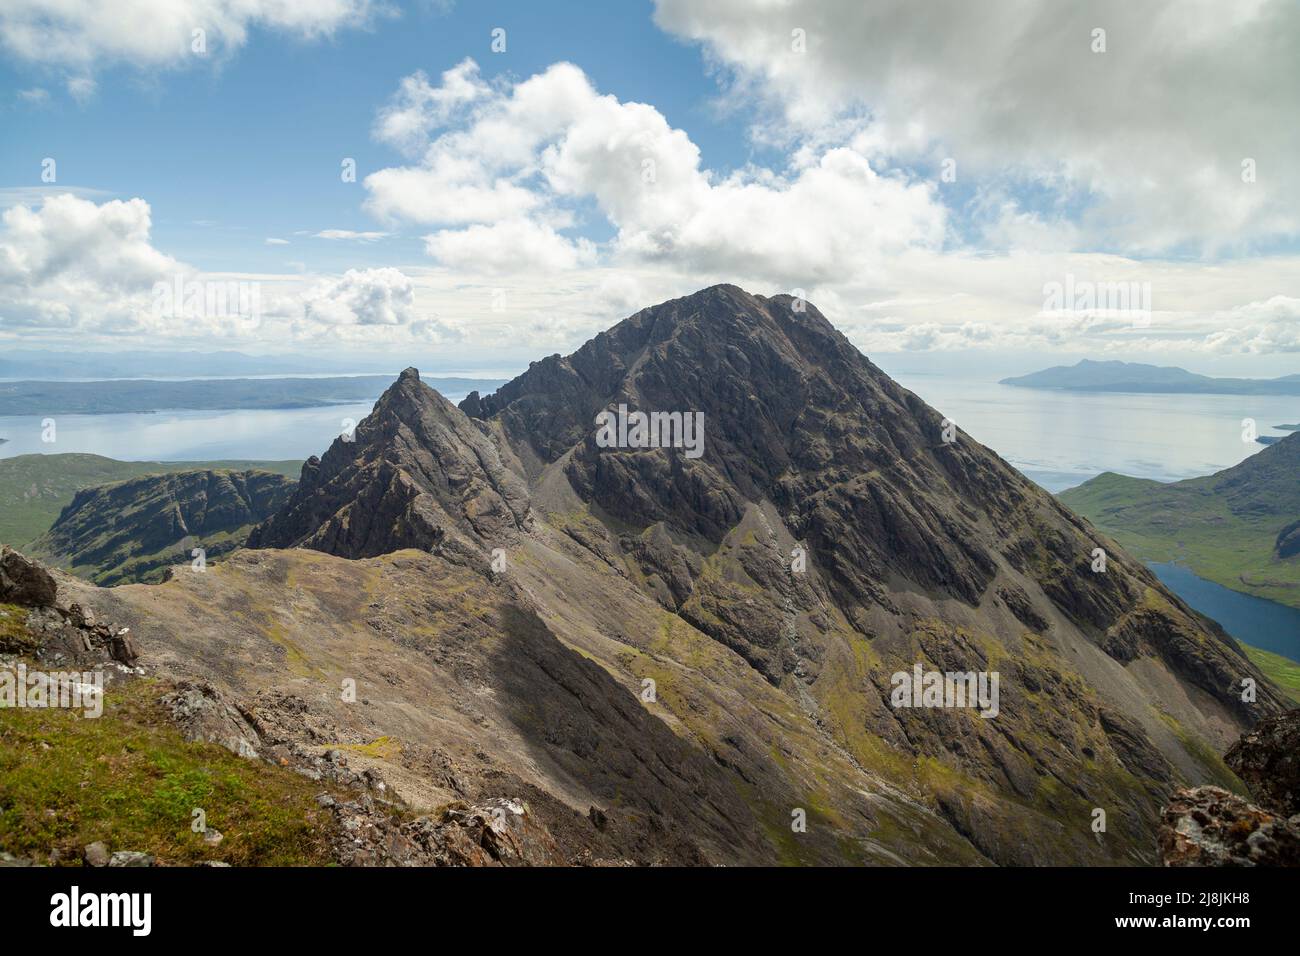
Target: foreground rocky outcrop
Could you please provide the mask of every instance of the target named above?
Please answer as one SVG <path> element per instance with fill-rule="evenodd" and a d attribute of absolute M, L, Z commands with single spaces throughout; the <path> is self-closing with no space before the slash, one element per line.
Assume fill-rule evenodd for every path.
<path fill-rule="evenodd" d="M 0 601 L 26 607 L 48 607 L 55 603 L 57 596 L 57 584 L 50 572 L 38 562 L 30 560 L 19 552 L 5 545 L 0 545 Z"/>
<path fill-rule="evenodd" d="M 412 820 L 401 820 L 383 812 L 375 812 L 374 801 L 367 797 L 342 803 L 325 796 L 322 804 L 334 811 L 340 822 L 340 838 L 336 847 L 340 860 L 346 865 L 443 866 L 561 866 L 569 863 L 546 827 L 539 822 L 521 799 L 499 798 L 474 805 L 459 803 L 447 807 L 435 816 L 422 816 Z"/>
<path fill-rule="evenodd" d="M 425 756 L 426 765 L 459 796 L 431 813 L 416 813 L 389 785 L 380 770 L 365 759 L 366 749 L 347 744 L 348 752 L 322 742 L 347 737 L 346 731 L 324 720 L 301 698 L 270 692 L 252 701 L 238 701 L 206 681 L 184 680 L 160 698 L 171 719 L 188 740 L 216 743 L 242 756 L 289 768 L 329 788 L 316 800 L 335 820 L 330 846 L 337 863 L 353 866 L 522 866 L 674 864 L 706 862 L 699 850 L 681 839 L 656 839 L 641 833 L 641 823 L 591 808 L 585 815 L 507 773 L 492 772 L 476 780 L 475 773 L 444 754 Z M 492 796 L 503 791 L 514 796 Z"/>
<path fill-rule="evenodd" d="M 147 721 L 151 711 L 164 716 L 184 740 L 218 745 L 247 760 L 268 763 L 281 772 L 301 775 L 323 789 L 314 800 L 325 820 L 314 827 L 335 863 L 352 866 L 533 866 L 698 862 L 664 855 L 642 856 L 638 847 L 621 842 L 606 816 L 594 809 L 585 817 L 549 796 L 503 774 L 484 787 L 523 796 L 491 796 L 481 792 L 473 800 L 459 799 L 430 812 L 417 812 L 392 791 L 374 766 L 353 767 L 351 757 L 337 746 L 321 747 L 318 741 L 348 736 L 345 731 L 316 717 L 303 699 L 272 692 L 251 701 L 236 700 L 207 681 L 185 679 L 170 688 L 156 680 L 144 683 L 132 669 L 123 669 L 112 678 L 115 690 L 133 697 L 126 720 L 118 713 L 95 726 L 115 725 L 104 732 L 122 734 L 136 747 L 143 736 L 158 746 L 158 725 Z M 96 840 L 70 852 L 66 839 L 34 852 L 25 836 L 25 853 L 8 853 L 0 832 L 0 866 L 83 865 L 93 867 L 144 867 L 176 864 L 177 860 Z M 47 631 L 33 630 L 19 650 L 38 661 L 58 658 Z M 0 749 L 8 765 L 25 735 L 22 721 L 0 732 Z M 4 565 L 27 581 L 48 573 L 38 564 L 16 555 L 5 555 Z M 210 825 L 200 833 L 203 851 L 216 854 L 227 836 Z M 458 791 L 472 793 L 448 759 L 442 758 L 441 771 Z M 67 823 L 80 818 L 75 790 L 61 795 Z M 103 808 L 93 807 L 79 824 L 98 831 L 105 824 L 96 816 Z M 230 864 L 209 858 L 190 861 L 196 865 L 225 866 Z M 42 741 L 42 752 L 52 753 L 63 744 L 56 739 L 53 746 Z M 234 837 L 248 838 L 235 821 Z M 192 847 L 170 849 L 192 857 Z M 0 781 L 0 799 L 7 796 Z"/>
<path fill-rule="evenodd" d="M 287 502 L 296 482 L 279 474 L 256 470 L 234 471 L 199 470 L 147 476 L 79 491 L 50 529 L 32 544 L 32 553 L 105 587 L 130 582 L 157 582 L 163 580 L 175 564 L 190 562 L 193 549 L 203 548 L 205 560 L 218 559 L 243 544 L 252 527 L 276 512 Z"/>
<path fill-rule="evenodd" d="M 1162 814 L 1158 842 L 1162 861 L 1169 866 L 1300 866 L 1300 708 L 1262 722 L 1229 749 L 1225 760 L 1248 788 L 1255 803 L 1217 787 L 1205 786 L 1177 791 Z"/>
<path fill-rule="evenodd" d="M 1205 786 L 1178 791 L 1162 813 L 1159 846 L 1162 861 L 1167 866 L 1300 866 L 1300 817 L 1293 823 L 1286 818 L 1270 812 L 1218 787 Z"/>
<path fill-rule="evenodd" d="M 129 629 L 98 620 L 94 612 L 75 602 L 69 603 L 61 600 L 57 578 L 42 564 L 7 546 L 0 546 L 0 603 L 16 605 L 23 613 L 22 627 L 0 634 L 0 653 L 28 655 L 57 664 L 92 664 L 111 661 L 129 668 L 136 664 L 139 656 Z"/>
<path fill-rule="evenodd" d="M 1276 813 L 1289 817 L 1300 814 L 1300 708 L 1262 721 L 1240 739 L 1225 755 L 1225 761 L 1243 782 L 1261 805 Z"/>

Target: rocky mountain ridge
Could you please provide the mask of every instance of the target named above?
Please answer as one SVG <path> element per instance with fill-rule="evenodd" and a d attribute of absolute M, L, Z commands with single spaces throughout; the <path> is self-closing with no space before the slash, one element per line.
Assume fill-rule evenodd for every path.
<path fill-rule="evenodd" d="M 784 295 L 765 299 L 722 285 L 638 313 L 566 357 L 545 358 L 491 396 L 469 395 L 460 407 L 493 454 L 457 455 L 460 461 L 502 463 L 528 485 L 532 532 L 519 523 L 476 527 L 459 559 L 486 572 L 492 553 L 526 553 L 542 567 L 595 560 L 653 600 L 668 614 L 742 659 L 759 677 L 797 703 L 851 760 L 911 776 L 956 827 L 996 860 L 1031 862 L 1041 850 L 1008 835 L 1019 828 L 1058 833 L 1054 822 L 1072 801 L 1155 806 L 1176 780 L 1203 775 L 1227 781 L 1228 770 L 1186 740 L 1202 738 L 1218 753 L 1253 719 L 1282 703 L 1227 635 L 1192 612 L 1119 548 L 873 366 L 812 306 Z M 890 675 L 919 662 L 945 670 L 1009 669 L 1010 697 L 998 721 L 890 707 Z M 648 411 L 702 412 L 708 437 L 699 460 L 665 448 L 607 448 L 595 441 L 595 416 L 621 405 Z M 553 577 L 517 568 L 512 578 L 557 622 L 573 616 Z M 466 499 L 450 483 L 429 489 L 444 514 L 464 512 Z M 438 534 L 389 540 L 442 553 Z M 895 754 L 925 759 L 923 781 L 894 763 Z M 1247 704 L 1238 691 L 1244 677 L 1258 681 L 1263 700 Z M 348 556 L 311 529 L 299 541 Z M 469 468 L 463 482 L 493 488 L 494 476 Z M 591 580 L 574 585 L 582 603 L 599 600 Z M 366 454 L 401 461 L 401 442 Z M 795 548 L 807 555 L 808 573 L 789 571 Z M 342 515 L 351 499 L 346 493 L 322 511 Z M 1091 570 L 1098 547 L 1108 553 L 1104 572 Z M 440 401 L 424 398 L 441 418 L 451 415 Z"/>
<path fill-rule="evenodd" d="M 502 773 L 578 813 L 592 807 L 648 861 L 852 863 L 1152 863 L 1159 807 L 1179 784 L 1241 785 L 1217 755 L 1258 719 L 1281 710 L 1280 697 L 1227 636 L 1164 589 L 1144 566 L 871 364 L 809 303 L 719 286 L 641 311 L 567 356 L 546 358 L 497 392 L 452 405 L 407 370 L 355 432 L 306 465 L 290 501 L 249 535 L 249 547 L 203 574 L 179 574 L 165 585 L 104 590 L 68 585 L 130 624 L 145 657 L 170 675 L 207 680 L 237 701 L 288 693 L 303 703 L 294 720 L 317 730 L 316 747 L 343 739 L 374 750 L 373 763 L 410 802 L 436 804 L 462 796 L 424 755 L 434 751 L 458 767 L 457 778 L 489 782 Z M 595 415 L 617 408 L 704 414 L 705 443 L 698 459 L 670 447 L 606 447 L 596 440 Z M 1000 676 L 996 717 L 968 707 L 897 707 L 892 690 L 912 669 Z M 1259 686 L 1253 702 L 1239 692 L 1247 677 Z M 357 701 L 339 699 L 344 682 L 354 682 Z M 1104 834 L 1093 829 L 1099 807 L 1109 822 Z"/>
<path fill-rule="evenodd" d="M 307 547 L 351 558 L 371 557 L 408 547 L 473 553 L 468 540 L 481 537 L 504 541 L 528 526 L 527 486 L 502 460 L 501 450 L 440 395 L 420 383 L 418 370 L 406 369 L 351 435 L 337 438 L 322 458 L 311 457 L 305 466 L 298 486 L 286 508 L 255 529 L 249 539 L 249 547 Z"/>

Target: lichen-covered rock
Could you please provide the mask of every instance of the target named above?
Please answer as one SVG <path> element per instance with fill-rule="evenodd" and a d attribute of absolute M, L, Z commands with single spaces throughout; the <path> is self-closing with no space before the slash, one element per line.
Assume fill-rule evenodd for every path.
<path fill-rule="evenodd" d="M 530 814 L 526 805 L 520 799 L 496 798 L 477 805 L 463 807 L 454 805 L 444 810 L 439 831 L 445 834 L 456 834 L 473 845 L 477 852 L 473 855 L 476 861 L 467 865 L 540 866 L 559 866 L 565 863 L 550 832 Z"/>
<path fill-rule="evenodd" d="M 140 851 L 117 851 L 112 854 L 108 864 L 109 867 L 152 867 L 155 862 L 155 857 Z"/>
<path fill-rule="evenodd" d="M 1300 866 L 1300 818 L 1287 819 L 1271 813 L 1219 787 L 1204 786 L 1176 791 L 1162 814 L 1158 843 L 1162 862 L 1167 866 Z"/>
<path fill-rule="evenodd" d="M 96 867 L 103 867 L 108 865 L 111 857 L 107 845 L 101 841 L 96 841 L 85 846 L 83 850 L 83 860 L 87 866 Z"/>
<path fill-rule="evenodd" d="M 168 709 L 172 720 L 187 740 L 216 743 L 241 756 L 256 757 L 261 743 L 259 734 L 235 704 L 213 685 L 205 681 L 183 680 L 171 691 L 161 697 L 160 702 Z"/>
<path fill-rule="evenodd" d="M 1300 708 L 1283 715 L 1264 719 L 1238 741 L 1225 755 L 1225 762 L 1245 783 L 1257 803 L 1264 808 L 1285 817 L 1300 814 Z"/>

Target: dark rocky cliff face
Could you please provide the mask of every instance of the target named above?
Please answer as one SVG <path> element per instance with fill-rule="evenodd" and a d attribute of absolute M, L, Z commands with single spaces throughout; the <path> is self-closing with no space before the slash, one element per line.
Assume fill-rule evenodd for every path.
<path fill-rule="evenodd" d="M 1280 710 L 1280 698 L 1231 640 L 1166 591 L 1144 566 L 870 363 L 809 304 L 719 286 L 639 312 L 566 357 L 546 358 L 491 396 L 471 395 L 456 409 L 406 371 L 347 442 L 338 439 L 320 461 L 310 460 L 291 502 L 249 537 L 255 547 L 302 546 L 353 559 L 414 547 L 479 572 L 537 614 L 550 630 L 634 681 L 652 659 L 690 670 L 672 711 L 716 761 L 747 781 L 789 779 L 780 762 L 836 760 L 889 780 L 933 810 L 982 857 L 1003 863 L 1151 862 L 1160 804 L 1179 783 L 1232 782 L 1217 754 L 1257 719 Z M 892 677 L 914 668 L 999 675 L 1002 699 L 995 717 L 964 708 L 900 708 L 891 701 Z M 595 416 L 620 405 L 646 412 L 703 413 L 705 442 L 698 458 L 679 448 L 601 447 Z M 818 729 L 820 757 L 778 735 L 755 713 L 736 726 L 713 692 L 756 694 L 760 684 Z M 487 575 L 490 553 L 510 554 L 509 575 Z M 835 796 L 824 819 L 851 814 L 852 797 Z M 1111 822 L 1104 835 L 1091 827 L 1100 808 Z M 1241 699 L 1246 678 L 1259 685 L 1255 701 Z"/>
<path fill-rule="evenodd" d="M 1117 660 L 1156 655 L 1226 705 L 1247 715 L 1236 692 L 1243 661 L 1233 643 L 1193 622 L 1191 613 L 1146 570 L 990 451 L 954 428 L 945 442 L 943 416 L 881 372 L 829 324 L 815 307 L 783 295 L 764 300 L 732 286 L 719 286 L 642 311 L 565 358 L 546 358 L 494 395 L 461 403 L 500 425 L 515 444 L 527 446 L 545 466 L 567 455 L 566 475 L 580 496 L 616 519 L 638 528 L 662 526 L 669 536 L 693 540 L 696 553 L 718 548 L 752 503 L 770 502 L 793 539 L 805 545 L 837 607 L 857 623 L 871 607 L 898 612 L 891 594 L 902 585 L 976 609 L 986 602 L 1004 605 L 1034 633 L 1051 617 L 1062 614 Z M 707 435 L 702 458 L 691 461 L 675 450 L 599 448 L 595 439 L 595 414 L 621 404 L 645 410 L 703 411 Z M 693 590 L 680 578 L 691 557 L 668 548 L 638 547 L 644 569 L 674 583 L 673 594 Z M 713 625 L 719 637 L 738 647 L 752 640 L 741 626 Z M 797 666 L 797 655 L 786 655 L 783 664 L 764 666 L 774 680 Z M 1092 572 L 1094 548 L 1109 545 L 1106 572 Z M 1018 578 L 1027 579 L 1043 597 L 1031 602 Z M 772 618 L 781 618 L 781 605 L 790 595 L 773 595 Z M 761 582 L 772 570 L 754 566 L 751 577 Z M 1144 608 L 1148 591 L 1158 608 Z"/>
<path fill-rule="evenodd" d="M 251 527 L 280 509 L 287 502 L 295 482 L 277 474 L 252 470 L 238 472 L 206 470 L 151 476 L 79 491 L 48 532 L 35 542 L 32 551 L 102 585 L 161 581 L 173 564 L 190 560 L 191 548 L 203 548 L 208 559 L 217 558 L 242 545 Z"/>

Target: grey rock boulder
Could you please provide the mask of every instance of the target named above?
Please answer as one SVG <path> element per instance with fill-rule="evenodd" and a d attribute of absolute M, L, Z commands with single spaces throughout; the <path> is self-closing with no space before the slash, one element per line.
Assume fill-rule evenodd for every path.
<path fill-rule="evenodd" d="M 29 559 L 19 552 L 7 546 L 0 546 L 0 601 L 30 607 L 48 607 L 55 604 L 57 596 L 57 585 L 52 575 L 39 562 Z"/>
<path fill-rule="evenodd" d="M 88 866 L 101 867 L 109 865 L 110 855 L 107 845 L 101 841 L 96 841 L 84 847 L 83 852 L 83 859 Z"/>
<path fill-rule="evenodd" d="M 116 851 L 112 855 L 107 866 L 121 868 L 150 867 L 154 865 L 154 856 L 138 851 Z"/>

